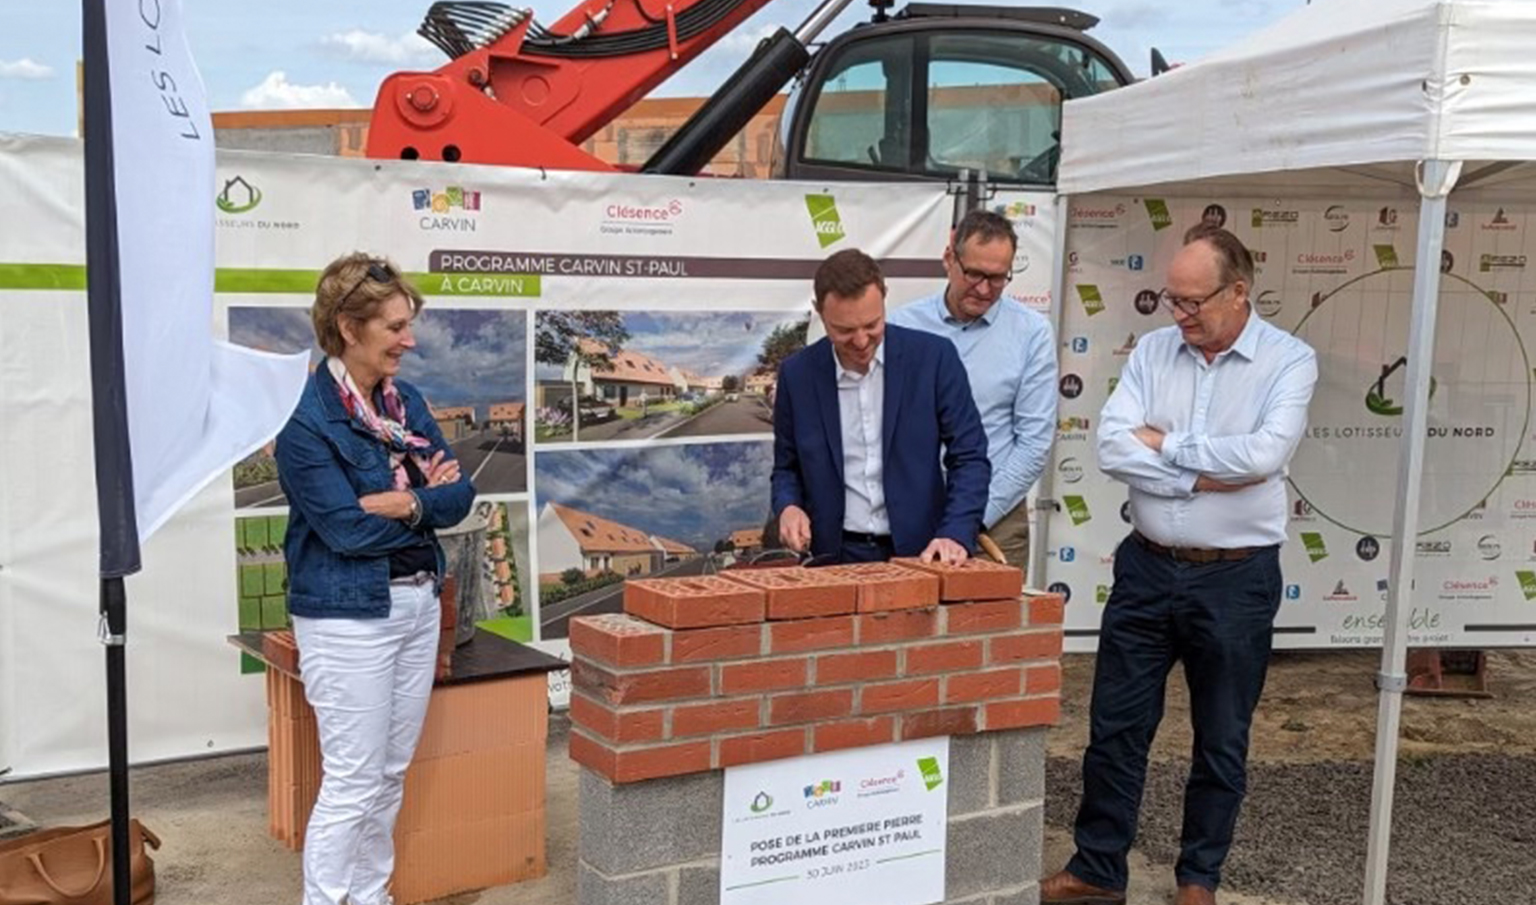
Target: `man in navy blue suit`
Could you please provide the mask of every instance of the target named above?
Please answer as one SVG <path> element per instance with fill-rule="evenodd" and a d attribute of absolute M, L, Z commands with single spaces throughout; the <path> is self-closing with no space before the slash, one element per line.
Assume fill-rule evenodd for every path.
<path fill-rule="evenodd" d="M 991 473 L 986 440 L 964 367 L 953 344 L 941 337 L 885 324 L 885 282 L 875 261 L 855 248 L 835 253 L 818 268 L 814 283 L 815 304 L 828 336 L 785 360 L 780 369 L 774 409 L 775 449 L 771 499 L 781 541 L 789 548 L 839 562 L 870 562 L 915 555 L 957 564 L 970 556 L 982 523 Z"/>

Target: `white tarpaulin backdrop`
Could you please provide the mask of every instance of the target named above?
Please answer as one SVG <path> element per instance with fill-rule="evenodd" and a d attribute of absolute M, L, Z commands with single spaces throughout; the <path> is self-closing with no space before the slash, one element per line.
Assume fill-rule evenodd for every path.
<path fill-rule="evenodd" d="M 472 464 L 481 493 L 470 550 L 481 562 L 487 623 L 512 636 L 562 637 L 568 616 L 616 607 L 616 586 L 563 588 L 561 573 L 689 574 L 723 565 L 713 546 L 735 529 L 760 528 L 767 514 L 770 431 L 763 387 L 724 403 L 720 377 L 750 377 L 768 340 L 806 318 L 813 266 L 832 251 L 857 245 L 887 262 L 893 293 L 909 297 L 934 290 L 953 199 L 940 186 L 843 186 L 549 174 L 499 169 L 229 153 L 219 156 L 215 331 L 270 352 L 300 352 L 311 344 L 307 311 L 318 270 L 338 254 L 360 249 L 388 255 L 416 278 L 430 300 L 417 328 L 418 352 L 404 370 L 436 406 L 460 456 Z M 11 440 L 0 454 L 6 489 L 0 496 L 0 758 L 16 777 L 103 766 L 107 754 L 97 615 L 96 535 L 84 287 L 81 159 L 78 142 L 0 135 L 0 217 L 9 225 L 0 263 L 0 416 Z M 129 578 L 130 756 L 137 762 L 264 745 L 263 683 L 243 668 L 224 636 L 282 619 L 284 501 L 259 454 L 205 489 L 145 545 L 144 572 Z M 558 422 L 561 368 L 540 361 L 535 335 L 554 330 L 552 313 L 580 309 L 607 312 L 626 334 L 624 367 L 591 388 L 607 411 L 572 440 Z M 574 563 L 554 541 L 541 557 L 540 533 L 581 530 L 553 516 L 574 510 L 622 538 L 616 554 L 570 545 Z M 540 588 L 578 591 L 539 612 Z M 153 353 L 174 361 L 184 348 L 153 340 Z M 244 399 L 225 403 L 237 417 Z"/>

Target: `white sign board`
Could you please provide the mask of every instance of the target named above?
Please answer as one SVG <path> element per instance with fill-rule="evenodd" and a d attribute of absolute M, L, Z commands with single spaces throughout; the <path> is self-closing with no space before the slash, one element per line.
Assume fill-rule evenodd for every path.
<path fill-rule="evenodd" d="M 927 905 L 944 899 L 949 739 L 943 737 L 728 768 L 725 775 L 721 870 L 721 905 L 775 905 L 791 900 L 800 905 L 876 903 L 883 905 Z"/>

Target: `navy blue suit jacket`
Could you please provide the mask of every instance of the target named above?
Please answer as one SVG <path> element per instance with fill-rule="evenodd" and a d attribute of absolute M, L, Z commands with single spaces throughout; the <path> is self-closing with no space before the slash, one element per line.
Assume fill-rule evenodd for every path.
<path fill-rule="evenodd" d="M 991 473 L 986 438 L 961 359 L 949 339 L 887 324 L 884 336 L 883 486 L 895 553 L 899 556 L 917 556 L 935 537 L 950 538 L 973 551 L 984 513 Z M 845 501 L 844 464 L 834 354 L 830 341 L 823 339 L 784 360 L 779 373 L 774 410 L 775 461 L 772 479 L 772 508 L 776 516 L 788 505 L 800 506 L 810 516 L 813 554 L 834 557 L 841 552 Z"/>

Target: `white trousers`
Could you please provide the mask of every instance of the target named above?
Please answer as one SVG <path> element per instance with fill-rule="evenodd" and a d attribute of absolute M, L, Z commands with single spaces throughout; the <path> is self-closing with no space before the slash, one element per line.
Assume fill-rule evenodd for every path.
<path fill-rule="evenodd" d="M 394 866 L 393 830 L 403 797 L 404 778 L 419 739 L 434 679 L 441 610 L 431 582 L 420 585 L 391 585 L 391 612 L 383 619 L 327 619 L 292 617 L 306 697 L 316 714 L 323 764 L 322 786 L 308 825 L 303 854 L 304 905 L 380 905 L 389 901 L 386 888 Z"/>

